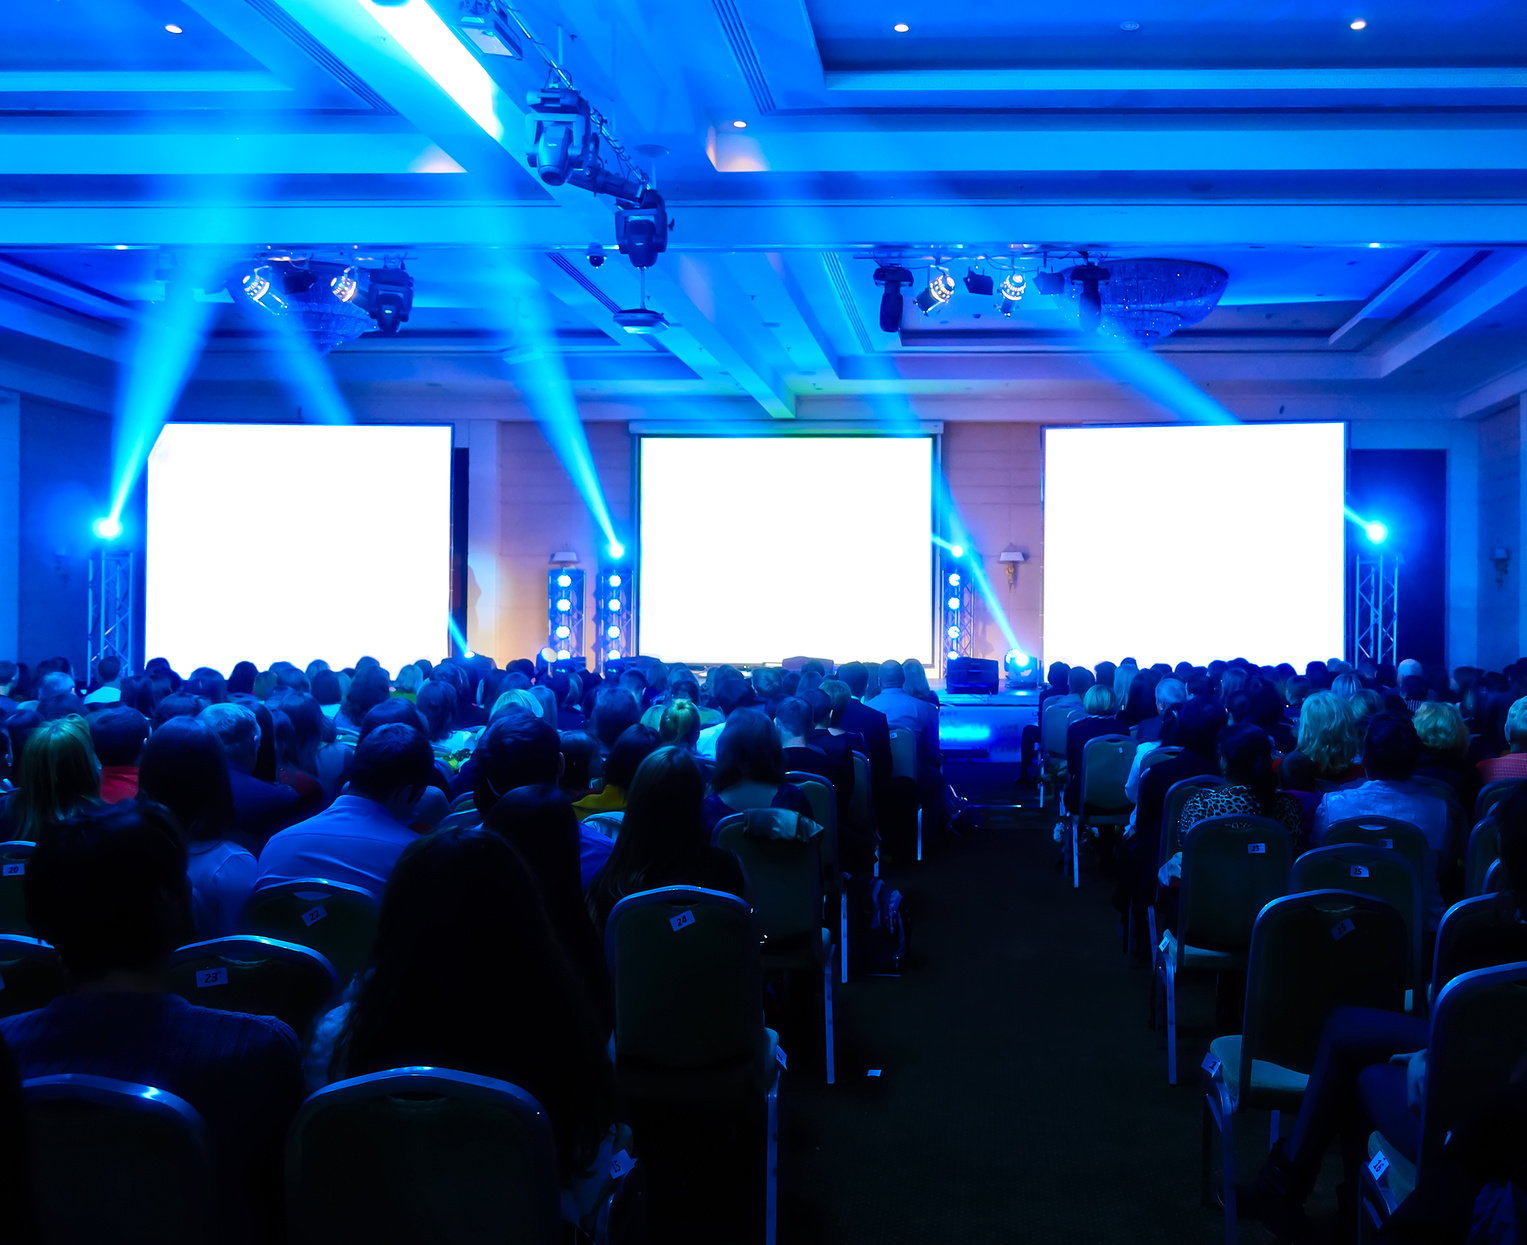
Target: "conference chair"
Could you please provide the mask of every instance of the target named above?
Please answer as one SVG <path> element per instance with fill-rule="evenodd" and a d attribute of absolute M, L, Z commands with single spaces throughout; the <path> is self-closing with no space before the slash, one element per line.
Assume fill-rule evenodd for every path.
<path fill-rule="evenodd" d="M 0 842 L 0 933 L 31 934 L 31 928 L 25 916 L 24 880 L 28 861 L 35 847 L 35 842 L 16 840 Z"/>
<path fill-rule="evenodd" d="M 1222 1190 L 1227 1245 L 1237 1242 L 1234 1118 L 1253 1109 L 1273 1112 L 1269 1145 L 1277 1138 L 1281 1111 L 1297 1111 L 1313 1068 L 1325 1020 L 1337 1006 L 1352 1005 L 1399 1011 L 1406 991 L 1407 935 L 1401 913 L 1383 900 L 1342 890 L 1323 890 L 1285 896 L 1269 902 L 1257 916 L 1251 939 L 1242 1033 L 1214 1039 L 1204 1061 L 1201 1182 L 1203 1205 L 1213 1207 L 1211 1165 L 1213 1132 L 1220 1135 Z"/>
<path fill-rule="evenodd" d="M 1485 875 L 1499 854 L 1499 824 L 1493 816 L 1485 815 L 1471 830 L 1465 850 L 1465 896 L 1476 896 L 1483 893 Z"/>
<path fill-rule="evenodd" d="M 759 928 L 749 904 L 734 895 L 704 889 L 672 886 L 627 896 L 616 904 L 606 924 L 605 944 L 616 1004 L 616 1083 L 626 1098 L 639 1102 L 744 1106 L 763 1098 L 766 1125 L 764 1203 L 766 1245 L 775 1242 L 779 1061 L 776 1035 L 762 1024 L 762 960 Z"/>
<path fill-rule="evenodd" d="M 874 843 L 874 855 L 873 876 L 879 876 L 879 848 L 872 804 L 870 764 L 867 755 L 854 751 L 854 785 L 850 805 L 850 817 L 852 825 L 866 840 Z"/>
<path fill-rule="evenodd" d="M 833 930 L 827 921 L 835 910 L 829 881 L 836 867 L 829 855 L 831 848 L 825 828 L 807 838 L 779 836 L 793 826 L 782 824 L 787 820 L 800 827 L 799 820 L 782 810 L 758 809 L 730 815 L 716 826 L 716 845 L 736 853 L 744 868 L 757 922 L 763 935 L 762 960 L 765 971 L 814 972 L 822 974 L 826 1078 L 828 1085 L 835 1082 L 833 1015 Z"/>
<path fill-rule="evenodd" d="M 1498 892 L 1504 880 L 1504 870 L 1501 862 L 1498 858 L 1489 865 L 1482 884 L 1482 893 L 1486 895 L 1493 895 Z"/>
<path fill-rule="evenodd" d="M 1370 1241 L 1442 1157 L 1455 1127 L 1462 1130 L 1500 1106 L 1527 1043 L 1527 961 L 1464 972 L 1441 987 L 1433 1012 L 1428 1045 L 1419 1149 L 1412 1157 L 1380 1132 L 1372 1133 L 1368 1143 L 1369 1160 L 1360 1175 L 1359 1240 Z"/>
<path fill-rule="evenodd" d="M 1476 822 L 1487 817 L 1497 805 L 1525 780 L 1518 778 L 1494 780 L 1484 785 L 1477 796 L 1474 811 L 1474 818 Z"/>
<path fill-rule="evenodd" d="M 1177 1084 L 1177 980 L 1185 973 L 1216 976 L 1244 969 L 1258 914 L 1271 900 L 1286 894 L 1292 849 L 1289 833 L 1280 823 L 1263 817 L 1227 816 L 1202 820 L 1193 826 L 1183 844 L 1177 928 L 1162 935 L 1154 950 L 1151 1020 L 1155 1027 L 1157 986 L 1164 992 L 1167 1029 L 1168 1083 Z"/>
<path fill-rule="evenodd" d="M 23 1081 L 32 1184 L 41 1239 L 55 1245 L 203 1245 L 214 1240 L 212 1186 L 205 1125 L 198 1112 L 177 1096 L 149 1086 L 92 1075 L 58 1074 Z"/>
<path fill-rule="evenodd" d="M 889 730 L 892 759 L 892 782 L 898 786 L 897 804 L 915 817 L 915 858 L 920 863 L 923 857 L 923 817 L 921 808 L 917 742 L 914 734 L 909 728 L 900 727 Z M 902 822 L 898 816 L 898 826 Z"/>
<path fill-rule="evenodd" d="M 1514 905 L 1491 894 L 1467 898 L 1452 905 L 1443 915 L 1436 933 L 1430 989 L 1433 997 L 1452 979 L 1466 972 L 1520 960 L 1527 961 L 1527 926 L 1516 919 Z"/>
<path fill-rule="evenodd" d="M 837 912 L 839 929 L 837 941 L 841 960 L 841 980 L 846 984 L 848 980 L 848 921 L 847 894 L 841 856 L 841 841 L 838 820 L 838 805 L 834 783 L 822 776 L 805 772 L 786 772 L 785 781 L 801 789 L 812 808 L 812 819 L 822 826 L 824 833 L 823 854 L 825 873 L 828 886 L 828 913 Z"/>
<path fill-rule="evenodd" d="M 1329 846 L 1345 843 L 1361 843 L 1397 852 L 1410 862 L 1419 878 L 1425 878 L 1429 844 L 1420 829 L 1412 823 L 1384 816 L 1371 815 L 1344 819 L 1331 823 L 1321 837 L 1320 846 Z"/>
<path fill-rule="evenodd" d="M 377 903 L 371 893 L 361 888 L 316 878 L 307 878 L 258 886 L 246 903 L 243 923 L 248 932 L 311 948 L 326 957 L 344 985 L 369 962 L 376 933 Z"/>
<path fill-rule="evenodd" d="M 1183 750 L 1180 746 L 1157 746 L 1147 753 L 1140 761 L 1140 771 L 1142 778 L 1146 771 L 1153 765 L 1163 761 L 1175 758 L 1181 754 Z"/>
<path fill-rule="evenodd" d="M 1126 735 L 1107 735 L 1088 740 L 1082 753 L 1079 806 L 1072 816 L 1071 845 L 1073 889 L 1079 887 L 1079 867 L 1080 843 L 1088 829 L 1103 825 L 1120 826 L 1127 824 L 1133 807 L 1124 791 L 1136 750 L 1136 743 Z"/>
<path fill-rule="evenodd" d="M 61 957 L 50 944 L 25 935 L 4 933 L 0 938 L 0 1017 L 7 1017 L 42 1007 L 66 991 L 67 982 Z"/>
<path fill-rule="evenodd" d="M 1325 889 L 1339 889 L 1370 895 L 1390 903 L 1405 917 L 1409 950 L 1408 995 L 1407 1012 L 1423 1008 L 1426 965 L 1423 958 L 1422 943 L 1425 926 L 1425 899 L 1421 881 L 1411 863 L 1396 852 L 1359 843 L 1342 843 L 1307 851 L 1293 862 L 1288 889 L 1293 893 Z"/>
<path fill-rule="evenodd" d="M 1161 838 L 1157 862 L 1158 869 L 1180 850 L 1184 836 L 1179 833 L 1179 826 L 1184 808 L 1190 799 L 1201 790 L 1225 785 L 1225 779 L 1215 775 L 1200 775 L 1181 780 L 1170 787 L 1164 798 L 1161 825 Z"/>
<path fill-rule="evenodd" d="M 242 935 L 195 942 L 177 949 L 171 957 L 168 978 L 169 989 L 195 1005 L 227 1011 L 274 1016 L 288 1024 L 299 1036 L 304 1035 L 321 1008 L 338 994 L 341 981 L 327 957 L 309 947 L 260 936 Z"/>
<path fill-rule="evenodd" d="M 1066 780 L 1066 732 L 1071 723 L 1086 716 L 1085 711 L 1078 702 L 1069 699 L 1046 705 L 1041 730 L 1041 746 L 1042 756 L 1040 786 L 1042 809 L 1047 799 L 1047 789 L 1052 790 L 1058 799 Z"/>
<path fill-rule="evenodd" d="M 315 1092 L 301 1107 L 289 1133 L 286 1157 L 288 1236 L 291 1245 L 333 1245 L 337 1242 L 523 1242 L 527 1245 L 560 1245 L 563 1239 L 555 1145 L 547 1113 L 529 1093 L 505 1081 L 433 1067 L 404 1067 L 341 1081 Z"/>
<path fill-rule="evenodd" d="M 436 827 L 436 831 L 443 831 L 473 828 L 482 824 L 482 817 L 474 805 L 460 811 L 453 811 L 443 818 Z"/>

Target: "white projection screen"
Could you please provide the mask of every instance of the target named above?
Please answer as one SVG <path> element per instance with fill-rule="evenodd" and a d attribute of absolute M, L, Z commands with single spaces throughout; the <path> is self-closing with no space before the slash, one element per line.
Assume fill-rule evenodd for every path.
<path fill-rule="evenodd" d="M 667 661 L 773 663 L 795 654 L 840 660 L 910 658 L 932 664 L 933 619 L 932 500 L 933 444 L 931 436 L 898 437 L 779 435 L 762 438 L 647 436 L 640 443 L 637 635 L 641 652 Z"/>
<path fill-rule="evenodd" d="M 227 674 L 237 661 L 249 659 L 264 669 L 278 659 L 302 666 L 319 657 L 337 669 L 370 654 L 392 672 L 420 657 L 435 658 L 448 651 L 452 429 L 448 426 L 347 426 L 178 423 L 164 427 L 147 463 L 146 655 L 166 657 L 181 674 L 204 664 Z"/>
<path fill-rule="evenodd" d="M 1141 663 L 1246 658 L 1259 664 L 1323 660 L 1344 654 L 1346 427 L 1339 423 L 1047 429 L 1044 448 L 1044 660 L 1089 665 L 1134 655 Z"/>

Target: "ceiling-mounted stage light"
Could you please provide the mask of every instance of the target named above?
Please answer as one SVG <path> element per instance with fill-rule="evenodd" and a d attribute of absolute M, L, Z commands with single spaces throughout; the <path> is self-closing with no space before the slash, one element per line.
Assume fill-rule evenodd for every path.
<path fill-rule="evenodd" d="M 457 27 L 482 53 L 522 60 L 523 52 L 506 15 L 493 0 L 462 0 L 458 12 Z"/>
<path fill-rule="evenodd" d="M 914 301 L 926 316 L 935 307 L 943 306 L 951 298 L 955 288 L 954 279 L 947 272 L 939 271 L 932 275 L 928 284 Z"/>
<path fill-rule="evenodd" d="M 277 275 L 269 265 L 263 265 L 242 276 L 241 285 L 244 294 L 253 302 L 270 310 L 278 310 L 284 308 L 286 304 L 275 289 Z"/>
<path fill-rule="evenodd" d="M 559 186 L 567 182 L 574 170 L 582 163 L 591 134 L 591 119 L 588 103 L 574 90 L 548 88 L 528 93 L 527 100 L 531 110 L 526 119 L 528 147 L 527 162 L 546 185 Z"/>
<path fill-rule="evenodd" d="M 965 287 L 969 293 L 979 296 L 992 296 L 994 289 L 993 277 L 989 274 L 968 270 L 964 280 Z"/>
<path fill-rule="evenodd" d="M 1056 296 L 1062 294 L 1065 284 L 1065 274 L 1061 272 L 1052 272 L 1040 271 L 1035 274 L 1035 286 L 1039 293 L 1046 296 Z"/>
<path fill-rule="evenodd" d="M 1101 323 L 1102 303 L 1099 285 L 1109 280 L 1109 271 L 1089 261 L 1086 265 L 1071 269 L 1071 281 L 1082 286 L 1078 300 L 1079 318 L 1079 328 L 1084 332 L 1095 332 Z"/>
<path fill-rule="evenodd" d="M 666 215 L 666 207 L 663 197 L 654 189 L 649 188 L 641 192 L 639 204 L 634 207 L 618 210 L 615 217 L 617 247 L 638 268 L 653 267 L 659 254 L 665 252 L 670 225 Z"/>
<path fill-rule="evenodd" d="M 342 302 L 349 302 L 353 301 L 359 289 L 359 274 L 355 268 L 347 266 L 338 274 L 331 279 L 330 286 L 333 293 Z"/>
<path fill-rule="evenodd" d="M 1000 288 L 1001 299 L 999 306 L 1002 315 L 1011 316 L 1013 308 L 1025 293 L 1025 281 L 1021 274 L 1015 272 L 1007 275 L 1002 282 Z"/>
<path fill-rule="evenodd" d="M 877 266 L 873 278 L 876 284 L 884 288 L 880 306 L 879 327 L 883 332 L 894 333 L 900 329 L 904 302 L 902 294 L 903 287 L 910 286 L 914 278 L 911 272 L 901 265 Z"/>
<path fill-rule="evenodd" d="M 369 287 L 364 300 L 364 305 L 379 329 L 386 334 L 396 333 L 401 323 L 407 322 L 411 313 L 413 297 L 413 279 L 407 271 L 401 267 L 368 270 Z"/>

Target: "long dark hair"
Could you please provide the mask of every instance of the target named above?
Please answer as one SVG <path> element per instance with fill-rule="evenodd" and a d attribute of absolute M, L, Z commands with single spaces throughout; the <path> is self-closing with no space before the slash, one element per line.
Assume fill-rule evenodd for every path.
<path fill-rule="evenodd" d="M 1276 797 L 1276 782 L 1271 760 L 1271 742 L 1265 730 L 1253 723 L 1238 723 L 1221 731 L 1218 741 L 1218 750 L 1228 783 L 1249 787 L 1263 815 L 1271 815 Z"/>
<path fill-rule="evenodd" d="M 280 758 L 281 763 L 294 767 L 314 777 L 318 777 L 318 756 L 323 744 L 325 716 L 319 703 L 311 694 L 294 690 L 283 690 L 272 697 L 268 703 L 273 712 L 278 711 L 287 718 L 292 729 L 291 744 Z"/>
<path fill-rule="evenodd" d="M 717 741 L 716 766 L 711 788 L 718 794 L 743 781 L 752 781 L 778 786 L 784 782 L 786 770 L 782 746 L 775 726 L 763 712 L 753 709 L 737 709 L 728 717 Z"/>
<path fill-rule="evenodd" d="M 174 815 L 187 839 L 194 841 L 214 841 L 228 838 L 234 831 L 236 819 L 225 750 L 218 736 L 197 719 L 182 716 L 169 719 L 148 737 L 139 764 L 139 796 L 164 806 Z"/>
<path fill-rule="evenodd" d="M 399 859 L 383 897 L 372 966 L 350 1011 L 335 1057 L 346 1059 L 350 1076 L 415 1064 L 435 1066 L 507 1080 L 531 1093 L 549 1113 L 563 1177 L 587 1170 L 612 1119 L 612 1071 L 605 1050 L 607 1033 L 545 910 L 533 871 L 502 836 L 481 828 L 445 830 L 412 843 Z"/>
<path fill-rule="evenodd" d="M 652 887 L 650 879 L 663 876 L 675 863 L 709 844 L 703 818 L 705 782 L 695 757 L 685 748 L 670 745 L 658 748 L 641 763 L 628 791 L 620 832 L 607 861 L 591 881 L 588 890 L 588 909 L 601 935 L 610 911 L 621 898 Z"/>

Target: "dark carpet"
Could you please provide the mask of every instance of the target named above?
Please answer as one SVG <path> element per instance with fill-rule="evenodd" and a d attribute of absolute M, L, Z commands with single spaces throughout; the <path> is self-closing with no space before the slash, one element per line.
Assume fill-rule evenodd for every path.
<path fill-rule="evenodd" d="M 891 875 L 910 916 L 913 957 L 899 978 L 856 979 L 837 989 L 837 1085 L 822 1083 L 820 1027 L 801 1020 L 781 1037 L 792 1058 L 781 1090 L 780 1241 L 783 1245 L 965 1241 L 1204 1243 L 1223 1241 L 1222 1212 L 1200 1207 L 1199 1185 L 1200 1102 L 1198 1066 L 1213 1035 L 1214 1003 L 1208 986 L 1183 991 L 1179 1086 L 1166 1084 L 1165 1041 L 1148 1027 L 1150 975 L 1122 954 L 1110 880 L 1085 870 L 1079 892 L 1054 867 L 1053 814 L 986 812 L 983 823 L 936 847 L 924 864 Z M 1244 1179 L 1254 1172 L 1268 1145 L 1268 1116 L 1254 1112 L 1239 1122 L 1237 1151 Z M 1253 1245 L 1275 1239 L 1256 1224 L 1244 1224 L 1239 1239 Z M 1317 1216 L 1335 1204 L 1326 1180 L 1309 1208 Z"/>

